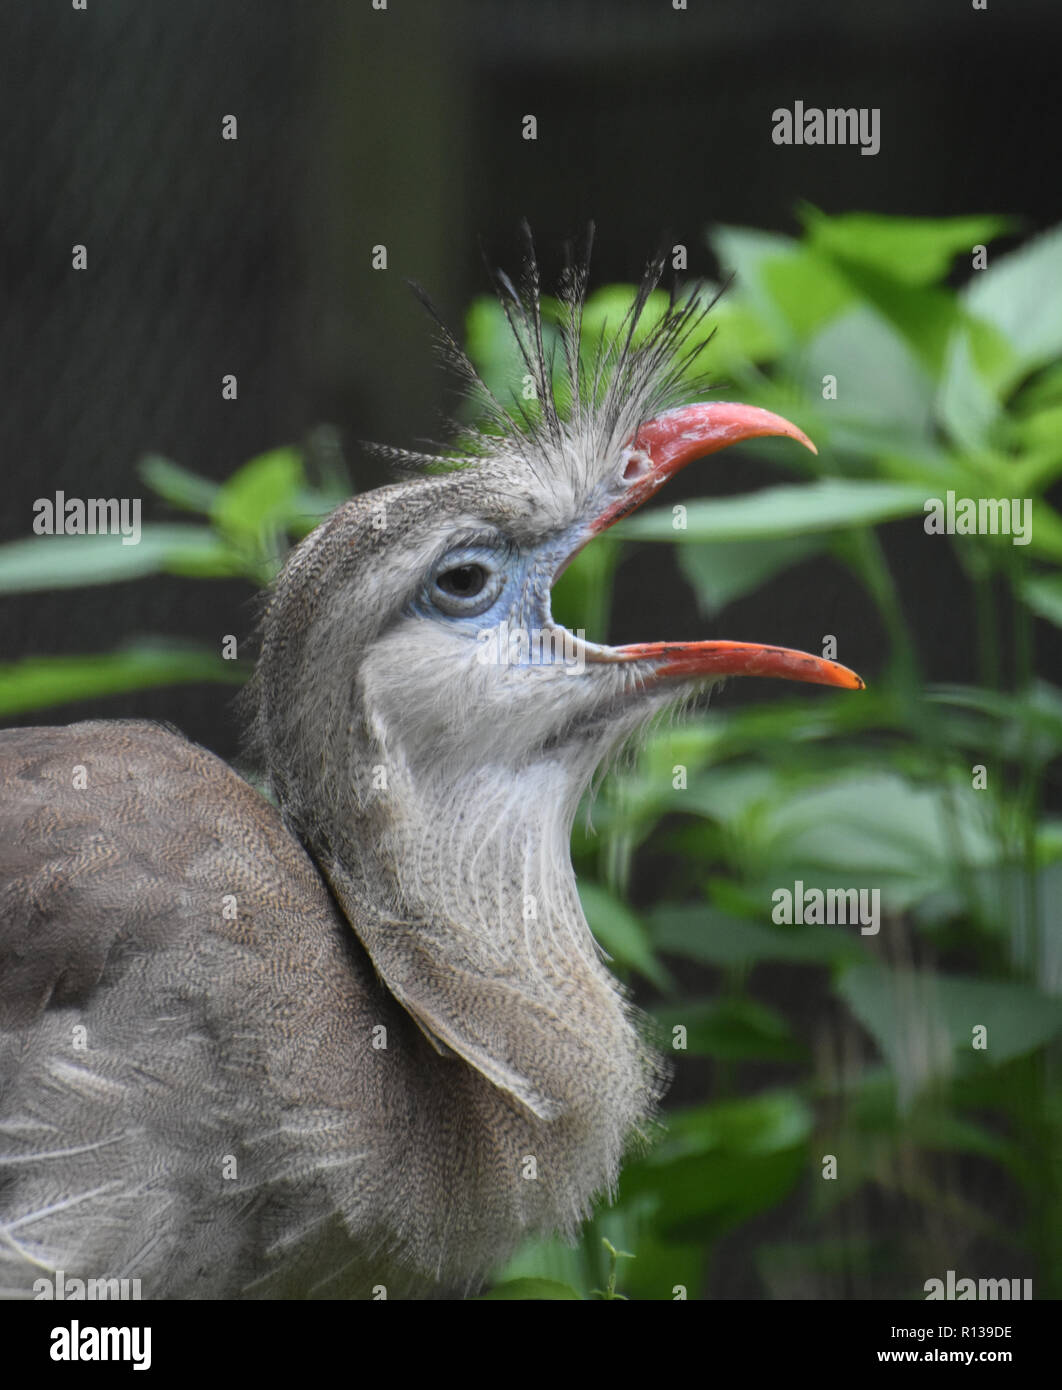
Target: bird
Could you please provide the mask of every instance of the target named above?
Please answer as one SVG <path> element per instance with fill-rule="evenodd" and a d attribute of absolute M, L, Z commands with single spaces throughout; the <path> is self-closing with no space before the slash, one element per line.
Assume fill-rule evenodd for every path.
<path fill-rule="evenodd" d="M 582 341 L 590 245 L 565 259 L 553 319 L 546 318 L 533 245 L 515 282 L 499 270 L 493 280 L 530 394 L 492 392 L 441 320 L 437 339 L 480 411 L 432 452 L 394 450 L 395 480 L 346 500 L 293 549 L 263 601 L 255 669 L 239 708 L 266 790 L 169 726 L 131 719 L 0 731 L 0 1297 L 48 1298 L 55 1279 L 136 1280 L 142 1298 L 459 1298 L 475 1295 L 528 1238 L 575 1235 L 598 1201 L 613 1194 L 624 1155 L 650 1141 L 668 1081 L 650 1030 L 592 935 L 581 907 L 568 844 L 577 807 L 596 774 L 663 712 L 694 706 L 724 677 L 756 674 L 858 690 L 861 678 L 831 660 L 774 646 L 721 640 L 608 646 L 561 627 L 551 616 L 550 589 L 582 547 L 648 500 L 687 463 L 746 439 L 780 435 L 815 449 L 798 427 L 763 408 L 691 397 L 690 365 L 703 347 L 712 300 L 675 291 L 657 316 L 646 312 L 666 265 L 652 258 L 624 319 L 593 354 Z"/>

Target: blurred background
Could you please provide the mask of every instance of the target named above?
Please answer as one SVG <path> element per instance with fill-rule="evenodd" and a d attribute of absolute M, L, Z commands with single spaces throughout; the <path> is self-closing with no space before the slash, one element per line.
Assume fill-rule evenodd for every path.
<path fill-rule="evenodd" d="M 1048 1 L 791 5 L 779 0 L 562 0 L 255 3 L 0 0 L 3 226 L 0 449 L 8 484 L 0 521 L 0 718 L 10 724 L 124 716 L 167 720 L 230 760 L 241 738 L 228 698 L 246 668 L 217 656 L 228 633 L 247 660 L 254 599 L 291 540 L 343 496 L 386 479 L 359 440 L 422 448 L 458 407 L 407 279 L 421 283 L 492 382 L 512 381 L 503 332 L 486 302 L 483 260 L 518 269 L 520 218 L 531 223 L 548 287 L 564 241 L 595 221 L 593 333 L 615 318 L 660 240 L 687 250 L 676 280 L 734 278 L 702 365 L 734 396 L 779 409 L 813 434 L 820 459 L 751 446 L 683 474 L 667 500 L 692 504 L 686 534 L 647 513 L 567 575 L 557 614 L 602 641 L 725 636 L 821 650 L 827 635 L 871 687 L 861 701 L 737 681 L 700 723 L 653 739 L 642 762 L 612 778 L 574 847 L 592 925 L 664 1030 L 682 1026 L 667 1138 L 627 1170 L 618 1205 L 595 1220 L 580 1249 L 531 1248 L 499 1280 L 544 1278 L 586 1294 L 609 1277 L 602 1236 L 636 1255 L 616 1275 L 632 1296 L 742 1298 L 920 1297 L 932 1276 L 1032 1277 L 1037 1297 L 1059 1295 L 1059 942 L 1061 529 L 1050 499 L 1062 466 L 1062 185 L 1057 170 L 1059 9 Z M 141 546 L 44 542 L 31 535 L 34 500 L 55 494 L 144 498 Z M 881 891 L 882 931 L 771 925 L 771 892 L 796 881 Z M 1034 497 L 1034 543 L 925 535 L 924 498 Z M 772 111 L 804 106 L 880 109 L 881 151 L 773 144 Z"/>

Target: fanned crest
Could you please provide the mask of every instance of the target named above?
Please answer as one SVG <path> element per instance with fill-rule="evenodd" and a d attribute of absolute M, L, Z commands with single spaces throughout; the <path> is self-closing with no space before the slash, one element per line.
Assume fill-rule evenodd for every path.
<path fill-rule="evenodd" d="M 594 227 L 591 223 L 578 249 L 566 242 L 557 298 L 543 300 L 539 264 L 529 225 L 523 223 L 524 265 L 518 282 L 488 263 L 488 273 L 514 343 L 522 380 L 513 382 L 509 395 L 492 389 L 423 289 L 412 281 L 410 285 L 435 322 L 437 347 L 445 364 L 455 373 L 477 422 L 448 421 L 452 441 L 429 453 L 370 444 L 372 452 L 387 459 L 401 474 L 469 467 L 488 454 L 530 471 L 541 485 L 563 480 L 574 489 L 583 491 L 595 484 L 594 464 L 605 465 L 644 422 L 673 407 L 703 396 L 712 386 L 694 366 L 713 334 L 701 331 L 720 294 L 695 281 L 680 289 L 672 282 L 666 307 L 659 313 L 653 297 L 663 281 L 669 251 L 661 249 L 649 262 L 628 308 L 615 325 L 606 324 L 591 347 L 583 328 Z M 523 395 L 527 382 L 533 387 L 530 400 Z"/>

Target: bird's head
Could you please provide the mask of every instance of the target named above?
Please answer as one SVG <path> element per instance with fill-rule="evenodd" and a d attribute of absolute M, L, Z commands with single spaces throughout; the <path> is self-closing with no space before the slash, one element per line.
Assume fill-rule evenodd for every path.
<path fill-rule="evenodd" d="M 616 1164 L 626 1136 L 654 1102 L 655 1072 L 600 957 L 580 908 L 568 850 L 578 800 L 601 762 L 661 709 L 687 699 L 726 676 L 756 674 L 859 688 L 859 677 L 827 660 L 774 647 L 718 641 L 607 647 L 559 627 L 551 613 L 551 589 L 584 545 L 647 500 L 685 464 L 743 440 L 778 434 L 812 447 L 799 429 L 765 410 L 715 401 L 689 403 L 688 365 L 703 346 L 706 303 L 692 295 L 645 326 L 641 316 L 663 267 L 652 266 L 618 332 L 588 362 L 580 331 L 586 267 L 572 269 L 563 288 L 559 371 L 547 351 L 533 259 L 522 293 L 500 276 L 499 293 L 521 355 L 521 385 L 532 384 L 535 408 L 506 408 L 489 392 L 454 340 L 447 351 L 478 393 L 485 423 L 440 457 L 410 456 L 428 470 L 349 500 L 291 554 L 267 603 L 253 693 L 258 744 L 286 817 L 306 842 L 387 986 L 438 1050 L 457 1054 L 539 1122 L 567 1115 L 588 1155 L 586 1172 L 557 1195 L 571 1217 Z"/>
<path fill-rule="evenodd" d="M 815 449 L 800 429 L 765 409 L 718 401 L 687 403 L 686 363 L 703 345 L 706 304 L 694 295 L 675 303 L 646 331 L 640 321 L 662 266 L 651 266 L 626 320 L 589 366 L 580 339 L 586 267 L 568 273 L 559 335 L 564 365 L 557 372 L 546 351 L 534 261 L 520 293 L 501 275 L 499 292 L 534 395 L 534 409 L 505 407 L 488 390 L 451 337 L 444 345 L 477 393 L 486 423 L 442 457 L 404 455 L 437 470 L 353 498 L 294 550 L 276 586 L 265 620 L 257 682 L 259 734 L 281 799 L 304 829 L 335 798 L 326 785 L 337 777 L 354 789 L 357 803 L 375 800 L 373 779 L 395 779 L 410 794 L 438 803 L 445 788 L 472 787 L 486 770 L 518 777 L 544 762 L 564 772 L 569 810 L 604 756 L 658 711 L 727 676 L 756 674 L 858 689 L 860 678 L 832 661 L 782 648 L 734 641 L 653 642 L 614 647 L 588 641 L 554 622 L 550 590 L 574 556 L 600 533 L 647 501 L 686 464 L 753 437 L 786 436 Z"/>

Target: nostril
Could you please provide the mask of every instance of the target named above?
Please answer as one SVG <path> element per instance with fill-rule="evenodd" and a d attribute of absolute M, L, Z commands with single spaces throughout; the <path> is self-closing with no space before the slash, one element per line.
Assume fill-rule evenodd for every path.
<path fill-rule="evenodd" d="M 623 474 L 624 480 L 628 482 L 633 482 L 645 476 L 651 470 L 651 460 L 646 452 L 640 451 L 632 451 L 625 466 Z"/>

